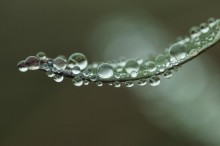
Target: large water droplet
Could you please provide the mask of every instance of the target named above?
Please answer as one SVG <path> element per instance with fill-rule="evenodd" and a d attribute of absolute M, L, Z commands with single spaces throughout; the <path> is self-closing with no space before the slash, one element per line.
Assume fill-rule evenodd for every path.
<path fill-rule="evenodd" d="M 72 79 L 74 80 L 72 80 L 74 85 L 79 87 L 80 86 L 84 85 L 83 84 L 83 81 L 81 77 L 77 76 Z"/>
<path fill-rule="evenodd" d="M 153 76 L 149 78 L 149 84 L 152 86 L 158 86 L 160 83 L 160 78 L 157 76 Z"/>
<path fill-rule="evenodd" d="M 40 68 L 40 61 L 37 57 L 33 56 L 28 56 L 30 57 L 26 58 L 25 64 L 28 68 L 30 70 L 36 70 Z"/>
<path fill-rule="evenodd" d="M 171 45 L 169 49 L 170 56 L 175 58 L 176 59 L 178 60 L 176 61 L 181 61 L 183 59 L 187 56 L 186 49 L 185 45 L 178 43 L 174 43 L 176 44 Z"/>
<path fill-rule="evenodd" d="M 106 63 L 102 63 L 104 64 L 101 64 L 98 68 L 97 72 L 100 78 L 107 79 L 113 76 L 114 70 L 113 72 L 113 68 L 110 64 Z"/>
<path fill-rule="evenodd" d="M 39 52 L 36 54 L 36 58 L 37 57 L 42 60 L 46 59 L 46 54 L 43 52 Z"/>
<path fill-rule="evenodd" d="M 126 63 L 125 67 L 125 71 L 129 74 L 131 74 L 131 72 L 136 71 L 134 72 L 138 72 L 140 67 L 138 63 L 134 60 L 128 60 Z"/>
<path fill-rule="evenodd" d="M 57 68 L 59 70 L 64 70 L 66 67 L 67 63 L 65 59 L 61 57 L 58 57 L 54 59 L 54 61 L 53 66 Z"/>
<path fill-rule="evenodd" d="M 68 64 L 69 67 L 72 68 L 75 66 L 79 66 L 81 70 L 85 69 L 87 67 L 88 63 L 87 59 L 85 55 L 81 53 L 75 53 L 73 54 L 69 57 Z"/>
<path fill-rule="evenodd" d="M 62 82 L 64 78 L 63 76 L 59 75 L 55 75 L 54 78 L 55 81 L 58 82 Z"/>

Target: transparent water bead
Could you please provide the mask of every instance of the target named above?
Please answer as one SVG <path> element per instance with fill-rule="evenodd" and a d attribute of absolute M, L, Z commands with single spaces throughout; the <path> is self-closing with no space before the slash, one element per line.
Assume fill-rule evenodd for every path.
<path fill-rule="evenodd" d="M 145 79 L 141 79 L 138 81 L 138 85 L 141 86 L 145 86 L 147 84 L 147 80 Z"/>
<path fill-rule="evenodd" d="M 96 85 L 100 87 L 104 85 L 103 84 L 101 81 L 97 81 L 99 82 L 96 82 Z"/>
<path fill-rule="evenodd" d="M 143 67 L 145 71 L 146 69 L 146 71 L 151 73 L 156 71 L 157 67 L 155 63 L 152 61 L 146 61 L 148 62 L 144 63 Z"/>
<path fill-rule="evenodd" d="M 95 74 L 91 76 L 90 79 L 90 80 L 94 82 L 95 81 L 97 80 L 97 75 Z"/>
<path fill-rule="evenodd" d="M 76 66 L 71 69 L 71 70 L 74 75 L 78 75 L 81 71 L 79 67 L 77 66 Z"/>
<path fill-rule="evenodd" d="M 119 81 L 115 81 L 113 84 L 113 86 L 117 88 L 121 87 L 121 83 Z"/>
<path fill-rule="evenodd" d="M 48 77 L 54 77 L 56 75 L 51 71 L 47 71 L 46 73 Z"/>
<path fill-rule="evenodd" d="M 77 76 L 75 77 L 74 77 L 72 81 L 75 86 L 79 86 L 78 87 L 83 85 L 83 81 L 81 77 Z"/>
<path fill-rule="evenodd" d="M 186 47 L 184 44 L 181 44 L 177 42 L 177 43 L 174 44 L 170 46 L 169 51 L 169 55 L 170 53 L 171 58 L 175 58 L 177 61 L 181 61 L 183 59 L 187 56 L 187 52 Z"/>
<path fill-rule="evenodd" d="M 125 84 L 126 87 L 133 87 L 134 86 L 134 82 L 132 81 L 126 81 Z"/>
<path fill-rule="evenodd" d="M 192 39 L 199 37 L 201 33 L 199 27 L 195 26 L 196 27 L 192 27 L 190 30 L 190 35 Z"/>
<path fill-rule="evenodd" d="M 160 83 L 160 78 L 157 76 L 153 76 L 149 78 L 149 84 L 152 86 L 158 86 Z"/>
<path fill-rule="evenodd" d="M 209 31 L 209 27 L 206 23 L 202 23 L 200 26 L 200 31 L 203 33 L 207 33 Z"/>
<path fill-rule="evenodd" d="M 75 53 L 71 55 L 68 60 L 68 67 L 73 68 L 75 66 L 79 66 L 80 68 L 80 70 L 82 70 L 86 68 L 88 64 L 88 63 L 87 59 L 85 55 L 81 53 Z"/>
<path fill-rule="evenodd" d="M 166 70 L 164 73 L 164 77 L 167 78 L 171 78 L 172 76 L 172 71 L 170 70 Z"/>
<path fill-rule="evenodd" d="M 197 55 L 198 54 L 198 50 L 197 49 L 194 49 L 190 50 L 190 52 L 188 54 L 189 57 L 192 57 Z"/>
<path fill-rule="evenodd" d="M 27 57 L 25 61 L 25 65 L 27 66 L 29 70 L 38 70 L 40 67 L 40 61 L 37 57 L 33 56 L 28 56 L 30 57 Z"/>
<path fill-rule="evenodd" d="M 107 79 L 112 77 L 114 73 L 113 68 L 110 64 L 106 63 L 103 63 L 98 67 L 97 72 L 100 78 Z"/>
<path fill-rule="evenodd" d="M 159 55 L 155 58 L 155 62 L 160 72 L 161 70 L 161 72 L 164 71 L 167 66 L 169 61 L 168 60 L 166 56 L 164 55 Z"/>
<path fill-rule="evenodd" d="M 36 54 L 36 58 L 37 57 L 42 60 L 46 59 L 46 54 L 43 52 L 39 52 Z"/>
<path fill-rule="evenodd" d="M 134 78 L 137 77 L 138 73 L 136 71 L 132 71 L 130 75 L 133 79 Z"/>
<path fill-rule="evenodd" d="M 60 57 L 55 58 L 53 64 L 53 66 L 59 70 L 64 70 L 66 68 L 67 64 L 66 60 L 62 57 L 58 56 Z"/>
<path fill-rule="evenodd" d="M 24 72 L 28 71 L 28 67 L 25 65 L 25 61 L 23 61 L 25 60 L 21 61 L 17 64 L 19 71 Z"/>
<path fill-rule="evenodd" d="M 54 81 L 58 82 L 62 82 L 64 78 L 63 76 L 59 75 L 55 75 L 54 77 Z"/>
<path fill-rule="evenodd" d="M 212 27 L 215 25 L 216 21 L 216 19 L 214 18 L 209 18 L 208 21 L 209 26 Z"/>
<path fill-rule="evenodd" d="M 89 81 L 88 80 L 84 80 L 84 85 L 89 85 Z"/>
<path fill-rule="evenodd" d="M 131 74 L 133 71 L 138 72 L 140 67 L 136 60 L 128 60 L 125 65 L 125 71 L 129 74 Z"/>

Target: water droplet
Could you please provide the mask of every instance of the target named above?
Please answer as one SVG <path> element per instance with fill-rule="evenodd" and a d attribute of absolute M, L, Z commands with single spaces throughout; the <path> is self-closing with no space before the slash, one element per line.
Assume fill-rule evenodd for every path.
<path fill-rule="evenodd" d="M 97 76 L 95 74 L 91 76 L 90 79 L 90 80 L 94 82 L 95 81 L 97 80 Z"/>
<path fill-rule="evenodd" d="M 143 86 L 145 86 L 147 84 L 147 80 L 145 79 L 141 79 L 138 81 L 138 85 Z"/>
<path fill-rule="evenodd" d="M 54 78 L 55 81 L 58 82 L 62 82 L 64 78 L 63 76 L 59 75 L 55 75 Z"/>
<path fill-rule="evenodd" d="M 125 67 L 125 71 L 129 74 L 132 74 L 130 73 L 134 71 L 138 72 L 140 67 L 138 63 L 134 60 L 128 60 L 126 63 Z"/>
<path fill-rule="evenodd" d="M 59 70 L 64 70 L 66 68 L 67 64 L 66 60 L 61 57 L 58 57 L 54 59 L 53 66 Z"/>
<path fill-rule="evenodd" d="M 155 62 L 159 69 L 159 71 L 163 72 L 165 69 L 169 61 L 168 60 L 166 56 L 162 55 L 158 55 L 155 59 Z"/>
<path fill-rule="evenodd" d="M 152 61 L 147 61 L 143 66 L 144 70 L 148 71 L 146 72 L 151 72 L 151 73 L 155 71 L 156 71 L 157 68 L 155 63 Z"/>
<path fill-rule="evenodd" d="M 185 45 L 178 43 L 174 43 L 176 44 L 171 45 L 169 51 L 169 52 L 172 58 L 173 57 L 177 59 L 177 61 L 180 61 L 186 57 L 187 53 L 186 54 L 186 49 Z"/>
<path fill-rule="evenodd" d="M 89 85 L 89 81 L 88 80 L 84 80 L 84 85 Z"/>
<path fill-rule="evenodd" d="M 136 71 L 132 71 L 130 75 L 131 75 L 132 79 L 133 78 L 137 77 L 138 73 Z"/>
<path fill-rule="evenodd" d="M 75 77 L 74 77 L 72 81 L 75 86 L 79 86 L 78 87 L 83 85 L 83 81 L 81 77 L 77 76 Z"/>
<path fill-rule="evenodd" d="M 30 70 L 36 70 L 40 68 L 40 61 L 37 57 L 33 56 L 28 56 L 30 57 L 26 58 L 25 64 L 28 68 Z"/>
<path fill-rule="evenodd" d="M 121 83 L 118 81 L 116 81 L 113 83 L 114 87 L 118 88 L 121 87 Z"/>
<path fill-rule="evenodd" d="M 79 74 L 81 72 L 79 67 L 78 66 L 74 66 L 72 69 L 72 73 L 75 75 Z"/>
<path fill-rule="evenodd" d="M 69 57 L 68 64 L 69 67 L 72 68 L 75 66 L 79 66 L 81 70 L 85 69 L 86 68 L 88 64 L 87 59 L 85 55 L 81 53 L 75 53 L 73 54 Z"/>
<path fill-rule="evenodd" d="M 208 21 L 210 27 L 213 27 L 215 25 L 216 21 L 216 19 L 214 18 L 209 18 Z"/>
<path fill-rule="evenodd" d="M 196 38 L 197 37 L 201 35 L 199 34 L 201 34 L 199 30 L 200 30 L 199 27 L 192 27 L 190 30 L 190 35 L 192 39 Z"/>
<path fill-rule="evenodd" d="M 200 31 L 203 33 L 207 33 L 209 31 L 209 27 L 206 23 L 202 23 L 200 26 Z"/>
<path fill-rule="evenodd" d="M 190 57 L 196 56 L 198 54 L 198 50 L 197 49 L 194 49 L 190 50 L 190 51 L 188 55 Z"/>
<path fill-rule="evenodd" d="M 100 87 L 104 85 L 103 84 L 101 81 L 97 81 L 99 82 L 96 82 L 96 85 Z"/>
<path fill-rule="evenodd" d="M 172 71 L 168 70 L 167 69 L 164 73 L 164 77 L 167 78 L 171 78 L 172 76 Z"/>
<path fill-rule="evenodd" d="M 125 84 L 126 87 L 133 87 L 134 85 L 133 81 L 126 81 Z"/>
<path fill-rule="evenodd" d="M 101 64 L 98 68 L 97 72 L 100 78 L 107 79 L 111 77 L 112 77 L 114 72 L 113 73 L 113 68 L 110 64 L 106 63 L 102 63 L 104 64 Z"/>
<path fill-rule="evenodd" d="M 160 83 L 160 78 L 157 76 L 153 76 L 149 78 L 149 84 L 152 86 L 158 86 Z"/>
<path fill-rule="evenodd" d="M 145 61 L 142 59 L 137 59 L 137 63 L 140 65 Z"/>
<path fill-rule="evenodd" d="M 36 58 L 37 57 L 42 60 L 46 59 L 46 54 L 43 52 L 39 52 L 36 54 Z"/>
<path fill-rule="evenodd" d="M 21 61 L 17 64 L 19 71 L 24 72 L 28 71 L 28 67 L 26 67 L 24 59 L 23 61 Z"/>
<path fill-rule="evenodd" d="M 48 77 L 54 77 L 56 75 L 51 71 L 47 71 L 46 73 Z"/>
<path fill-rule="evenodd" d="M 115 78 L 119 79 L 121 76 L 121 74 L 117 72 L 116 71 L 114 75 L 115 77 Z"/>

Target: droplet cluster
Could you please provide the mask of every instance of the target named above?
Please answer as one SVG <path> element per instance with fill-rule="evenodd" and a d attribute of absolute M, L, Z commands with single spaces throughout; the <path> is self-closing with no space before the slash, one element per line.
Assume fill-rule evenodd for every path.
<path fill-rule="evenodd" d="M 168 47 L 165 52 L 154 57 L 149 59 L 142 58 L 138 59 L 127 59 L 123 57 L 117 60 L 106 62 L 88 64 L 87 58 L 84 54 L 80 53 L 75 53 L 71 54 L 67 59 L 64 55 L 60 55 L 53 59 L 47 57 L 44 52 L 40 52 L 35 55 L 37 56 L 30 56 L 23 60 L 18 63 L 18 67 L 21 72 L 25 72 L 29 70 L 41 70 L 46 71 L 47 76 L 54 79 L 54 81 L 59 82 L 63 81 L 64 77 L 68 77 L 72 78 L 72 81 L 75 86 L 89 85 L 89 83 L 93 83 L 100 87 L 106 83 L 114 87 L 118 88 L 122 86 L 129 87 L 133 87 L 136 83 L 140 86 L 144 86 L 148 84 L 152 86 L 158 86 L 162 80 L 159 80 L 163 77 L 168 79 L 172 77 L 174 71 L 177 71 L 181 63 L 197 55 L 202 51 L 213 44 L 220 39 L 220 20 L 215 20 L 214 18 L 210 18 L 207 22 L 197 26 L 191 28 L 188 36 L 178 38 L 177 41 Z"/>

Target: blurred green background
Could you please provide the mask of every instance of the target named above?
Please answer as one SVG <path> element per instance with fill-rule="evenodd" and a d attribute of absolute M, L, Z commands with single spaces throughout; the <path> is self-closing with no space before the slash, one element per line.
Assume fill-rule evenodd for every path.
<path fill-rule="evenodd" d="M 219 0 L 187 0 L 183 1 L 177 0 L 162 1 L 154 0 L 75 0 L 9 0 L 0 2 L 0 43 L 1 67 L 0 124 L 0 146 L 66 146 L 70 145 L 83 146 L 183 146 L 220 146 L 220 96 L 219 88 L 220 74 L 219 61 L 220 55 L 219 44 L 209 51 L 180 69 L 170 81 L 163 81 L 160 86 L 155 88 L 149 87 L 128 89 L 124 88 L 117 89 L 106 86 L 99 88 L 93 85 L 77 88 L 72 85 L 70 79 L 66 79 L 63 83 L 59 84 L 48 78 L 41 72 L 28 72 L 23 74 L 18 71 L 16 67 L 17 62 L 30 55 L 34 55 L 42 50 L 52 57 L 62 54 L 67 56 L 74 52 L 82 52 L 87 56 L 90 62 L 116 58 L 122 56 L 144 57 L 154 53 L 160 52 L 170 44 L 179 35 L 185 35 L 190 27 L 205 21 L 210 17 L 219 18 Z"/>

